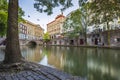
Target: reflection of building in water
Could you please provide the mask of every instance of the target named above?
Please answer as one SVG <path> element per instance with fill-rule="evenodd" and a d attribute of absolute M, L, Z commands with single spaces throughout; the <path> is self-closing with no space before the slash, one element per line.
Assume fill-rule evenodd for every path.
<path fill-rule="evenodd" d="M 40 48 L 40 46 L 37 46 L 35 49 L 34 55 L 34 59 L 36 62 L 40 62 L 43 57 L 45 56 L 42 52 Z"/>
<path fill-rule="evenodd" d="M 107 80 L 105 79 L 110 80 L 120 80 L 120 74 L 119 76 L 120 72 L 120 64 L 119 60 L 120 54 L 119 55 L 120 51 L 119 50 L 109 49 L 105 50 L 107 49 L 99 49 L 95 48 L 97 49 L 91 49 L 88 51 L 87 49 L 87 53 L 90 53 L 88 54 L 87 55 L 87 64 L 88 72 L 89 72 L 88 74 L 90 79 L 88 80 L 95 80 L 92 78 L 96 78 L 96 76 L 100 77 L 97 79 L 102 80 Z"/>
<path fill-rule="evenodd" d="M 37 47 L 32 49 L 24 46 L 24 47 L 21 48 L 22 54 L 24 58 L 25 56 L 25 60 L 26 59 L 29 61 L 35 62 L 39 62 L 43 57 L 44 56 L 41 52 L 40 54 L 40 47 Z"/>
<path fill-rule="evenodd" d="M 48 64 L 53 65 L 55 65 L 53 66 L 61 70 L 62 70 L 64 66 L 64 62 L 63 59 L 64 61 L 63 56 L 62 54 L 58 55 L 60 54 L 51 53 L 53 54 L 49 54 L 48 57 Z"/>
<path fill-rule="evenodd" d="M 119 75 L 120 77 L 120 69 L 116 69 L 116 67 L 105 64 L 99 64 L 98 62 L 94 61 L 90 60 L 92 61 L 88 61 L 88 64 L 87 62 L 89 72 L 89 74 L 91 70 L 91 72 L 97 70 L 95 71 L 100 71 L 102 74 L 101 75 L 109 75 L 109 77 L 116 78 L 118 78 L 115 80 L 119 80 L 120 79 Z M 100 76 L 100 74 L 98 75 Z"/>

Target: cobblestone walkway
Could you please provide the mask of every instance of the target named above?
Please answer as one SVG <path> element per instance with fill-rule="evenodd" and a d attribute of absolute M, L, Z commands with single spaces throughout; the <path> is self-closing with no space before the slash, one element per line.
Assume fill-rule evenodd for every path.
<path fill-rule="evenodd" d="M 22 67 L 18 67 L 17 69 L 13 69 L 14 66 L 13 65 L 12 69 L 6 69 L 8 68 L 4 69 L 0 68 L 0 80 L 86 80 L 79 77 L 72 76 L 69 74 L 67 74 L 61 71 L 51 68 L 36 64 L 37 63 L 25 62 L 27 63 L 22 63 Z"/>

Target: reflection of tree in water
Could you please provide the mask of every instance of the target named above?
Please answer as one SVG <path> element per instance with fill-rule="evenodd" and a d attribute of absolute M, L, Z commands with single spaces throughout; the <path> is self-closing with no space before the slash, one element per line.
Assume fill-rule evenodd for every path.
<path fill-rule="evenodd" d="M 89 77 L 88 80 L 117 80 L 117 78 L 114 78 L 108 75 L 109 74 L 104 74 L 100 71 L 98 70 L 92 71 L 94 70 L 90 70 L 88 71 L 92 73 L 88 75 L 90 76 Z"/>
<path fill-rule="evenodd" d="M 111 63 L 109 64 L 116 66 L 114 67 L 120 68 L 120 61 L 119 63 L 120 59 L 120 50 L 116 50 L 104 49 L 92 49 L 92 52 L 89 51 L 89 53 L 92 53 L 88 55 L 88 60 L 90 60 L 97 61 L 100 65 L 102 63 L 106 64 Z"/>
<path fill-rule="evenodd" d="M 50 48 L 49 46 L 45 46 L 43 47 L 42 48 L 43 54 L 45 55 L 49 55 L 50 51 L 49 47 Z"/>
<path fill-rule="evenodd" d="M 64 66 L 64 70 L 75 75 L 80 75 L 78 76 L 86 77 L 87 73 L 87 62 L 86 49 L 84 48 L 70 47 L 70 49 L 66 51 L 65 62 Z"/>
<path fill-rule="evenodd" d="M 49 47 L 47 50 L 49 51 L 48 56 L 48 62 L 50 65 L 54 65 L 56 68 L 66 71 L 64 72 L 72 73 L 70 74 L 81 76 L 86 77 L 87 73 L 87 64 L 86 60 L 87 62 L 86 49 L 84 48 L 70 47 L 58 47 L 52 46 L 54 47 Z"/>
<path fill-rule="evenodd" d="M 22 46 L 21 50 L 23 57 L 29 61 L 36 62 L 40 62 L 40 61 L 44 56 L 42 52 L 41 51 L 40 52 L 41 48 L 42 47 L 38 46 L 34 48 L 23 46 Z"/>
<path fill-rule="evenodd" d="M 113 78 L 119 78 L 118 74 L 120 74 L 120 61 L 119 63 L 120 57 L 120 50 L 105 49 L 99 49 L 95 48 L 97 49 L 91 49 L 91 51 L 88 51 L 88 72 L 89 72 L 88 74 L 90 79 L 88 80 L 97 80 L 95 79 L 100 80 L 118 80 Z"/>
<path fill-rule="evenodd" d="M 48 56 L 47 54 L 48 60 L 48 64 L 52 65 L 58 69 L 62 70 L 64 58 L 63 53 L 64 52 L 63 49 L 65 48 L 55 46 L 51 46 L 49 47 L 48 47 L 46 51 L 48 52 Z"/>

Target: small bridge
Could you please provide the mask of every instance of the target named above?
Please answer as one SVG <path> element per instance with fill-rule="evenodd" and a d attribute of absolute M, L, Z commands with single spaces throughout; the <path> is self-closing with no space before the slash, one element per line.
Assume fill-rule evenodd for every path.
<path fill-rule="evenodd" d="M 41 40 L 33 40 L 35 39 L 31 40 L 21 39 L 19 40 L 20 44 L 20 45 L 24 45 L 33 44 L 42 45 L 43 43 L 43 41 Z"/>
<path fill-rule="evenodd" d="M 33 40 L 35 39 L 31 40 L 23 39 L 19 39 L 20 45 L 25 45 L 33 43 L 32 44 L 42 45 L 43 43 L 43 41 L 41 40 Z M 6 45 L 6 38 L 0 38 L 0 45 Z"/>

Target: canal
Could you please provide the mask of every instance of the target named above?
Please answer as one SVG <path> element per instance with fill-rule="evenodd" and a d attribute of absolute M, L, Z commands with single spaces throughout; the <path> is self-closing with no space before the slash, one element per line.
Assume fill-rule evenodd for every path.
<path fill-rule="evenodd" d="M 27 60 L 41 64 L 46 66 L 53 67 L 76 76 L 80 76 L 86 78 L 88 80 L 120 80 L 120 50 L 107 49 L 97 48 L 92 48 L 70 47 L 66 47 L 50 46 L 46 47 L 38 46 L 34 48 L 31 48 L 29 47 L 24 46 L 21 48 L 22 54 Z M 2 61 L 4 58 L 4 50 L 2 49 L 0 49 L 0 60 Z"/>

